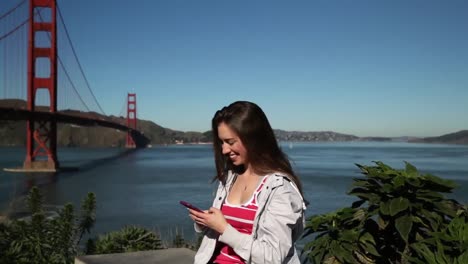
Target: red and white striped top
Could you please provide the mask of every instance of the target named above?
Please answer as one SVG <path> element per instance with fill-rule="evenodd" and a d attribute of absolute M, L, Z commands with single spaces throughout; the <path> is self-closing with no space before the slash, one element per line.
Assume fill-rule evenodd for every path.
<path fill-rule="evenodd" d="M 234 205 L 230 204 L 226 198 L 221 208 L 221 210 L 228 223 L 234 228 L 240 232 L 246 234 L 251 234 L 256 213 L 258 208 L 257 201 L 257 196 L 264 184 L 268 176 L 265 176 L 262 180 L 250 199 L 250 200 L 245 203 L 241 205 Z M 225 264 L 240 263 L 246 263 L 241 257 L 237 255 L 231 247 L 223 243 L 218 242 L 219 249 L 220 247 L 220 252 L 214 260 L 213 263 Z"/>

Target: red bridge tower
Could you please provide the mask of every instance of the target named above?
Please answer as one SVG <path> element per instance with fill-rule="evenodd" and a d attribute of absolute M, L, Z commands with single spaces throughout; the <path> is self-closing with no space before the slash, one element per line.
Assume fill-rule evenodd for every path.
<path fill-rule="evenodd" d="M 134 93 L 128 93 L 127 102 L 127 126 L 135 131 L 137 128 L 136 105 L 136 94 Z M 128 131 L 127 134 L 126 147 L 129 148 L 134 148 L 137 146 L 136 145 L 130 131 Z"/>
<path fill-rule="evenodd" d="M 39 89 L 46 89 L 49 93 L 50 104 L 48 110 L 54 114 L 57 110 L 57 37 L 56 14 L 56 0 L 30 0 L 29 11 L 28 64 L 27 97 L 27 109 L 30 111 L 35 111 L 36 103 L 36 94 Z M 27 121 L 26 158 L 24 164 L 24 169 L 38 171 L 42 170 L 55 171 L 59 166 L 57 158 L 57 123 L 53 120 L 36 120 L 32 117 Z M 36 59 L 45 58 L 50 60 L 50 75 L 47 77 L 36 77 Z M 50 36 L 50 47 L 36 47 L 36 32 L 47 32 Z M 51 16 L 50 21 L 44 22 L 36 22 L 36 8 L 49 8 Z"/>

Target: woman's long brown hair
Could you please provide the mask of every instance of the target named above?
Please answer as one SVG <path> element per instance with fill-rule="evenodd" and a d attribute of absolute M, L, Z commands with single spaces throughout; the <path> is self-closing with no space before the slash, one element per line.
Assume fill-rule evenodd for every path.
<path fill-rule="evenodd" d="M 214 179 L 225 183 L 227 179 L 227 171 L 232 170 L 235 172 L 242 172 L 242 167 L 235 166 L 229 158 L 222 154 L 222 144 L 218 134 L 218 126 L 223 122 L 235 132 L 239 137 L 247 151 L 247 157 L 250 164 L 252 166 L 253 172 L 259 175 L 265 175 L 270 173 L 279 172 L 286 174 L 288 178 L 294 182 L 302 195 L 302 185 L 298 177 L 294 172 L 287 156 L 280 148 L 273 131 L 265 114 L 259 106 L 251 102 L 243 101 L 237 101 L 217 111 L 212 120 L 213 147 L 217 174 Z"/>

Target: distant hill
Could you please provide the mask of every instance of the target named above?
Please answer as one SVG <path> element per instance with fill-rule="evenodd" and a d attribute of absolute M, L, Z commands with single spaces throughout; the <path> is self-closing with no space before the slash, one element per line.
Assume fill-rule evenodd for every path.
<path fill-rule="evenodd" d="M 126 133 L 115 129 L 100 127 L 88 127 L 69 124 L 58 124 L 57 139 L 58 146 L 67 146 L 71 147 L 78 146 L 100 147 L 113 146 L 124 146 L 126 141 Z M 184 132 L 165 128 L 150 121 L 138 119 L 137 124 L 139 130 L 150 140 L 150 144 L 173 144 L 177 142 L 184 143 L 209 142 L 211 139 L 210 133 L 192 132 Z M 10 121 L 0 120 L 0 146 L 24 146 L 26 141 L 26 121 Z M 71 115 L 77 115 L 91 117 L 126 124 L 126 117 L 106 116 L 93 112 L 83 112 L 72 110 L 65 110 L 60 112 Z M 22 100 L 0 100 L 0 107 L 26 108 L 26 102 Z M 37 107 L 40 111 L 45 111 L 46 107 Z"/>
<path fill-rule="evenodd" d="M 306 142 L 339 141 L 353 141 L 359 139 L 359 137 L 352 135 L 343 134 L 329 131 L 319 132 L 311 132 L 291 131 L 287 131 L 276 129 L 274 129 L 275 135 L 279 141 L 302 141 Z"/>
<path fill-rule="evenodd" d="M 276 129 L 273 131 L 279 141 L 312 142 L 355 141 L 377 141 L 381 142 L 394 141 L 432 143 L 468 144 L 468 130 L 463 130 L 458 132 L 437 137 L 424 138 L 404 137 L 395 138 L 387 137 L 358 137 L 353 135 L 338 133 L 330 131 L 311 132 L 291 131 Z M 101 127 L 85 127 L 68 124 L 58 124 L 58 145 L 72 147 L 84 146 L 95 147 L 124 146 L 127 133 L 113 129 Z M 151 121 L 138 119 L 138 129 L 150 140 L 150 144 L 154 145 L 184 143 L 205 143 L 212 142 L 212 135 L 211 131 L 203 132 L 186 132 L 165 128 Z M 0 146 L 24 146 L 26 135 L 26 122 L 22 121 L 4 121 L 0 120 Z M 127 120 L 123 117 L 111 116 L 106 116 L 93 112 L 83 112 L 72 110 L 65 110 L 60 112 L 68 114 L 93 117 L 125 124 Z M 26 103 L 21 100 L 0 100 L 0 107 L 5 107 L 26 108 Z M 45 110 L 45 107 L 37 107 L 41 110 Z"/>
<path fill-rule="evenodd" d="M 468 130 L 463 130 L 453 133 L 451 133 L 436 137 L 430 137 L 415 139 L 411 139 L 407 141 L 409 142 L 424 143 L 434 143 L 455 144 L 468 144 Z"/>
<path fill-rule="evenodd" d="M 411 140 L 416 140 L 420 138 L 415 137 L 403 136 L 401 137 L 361 137 L 356 141 L 361 141 L 380 142 L 408 142 Z"/>

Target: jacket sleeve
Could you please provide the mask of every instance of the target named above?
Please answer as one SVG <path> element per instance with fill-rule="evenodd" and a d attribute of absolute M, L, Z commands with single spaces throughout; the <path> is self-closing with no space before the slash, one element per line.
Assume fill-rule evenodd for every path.
<path fill-rule="evenodd" d="M 194 229 L 196 233 L 201 233 L 205 231 L 206 227 L 203 226 L 196 223 L 194 223 Z"/>
<path fill-rule="evenodd" d="M 240 233 L 229 224 L 223 234 L 219 237 L 219 241 L 228 244 L 241 257 L 246 260 L 250 259 L 252 263 L 282 263 L 288 257 L 292 256 L 295 250 L 293 238 L 293 231 L 299 225 L 303 226 L 303 218 L 302 197 L 289 185 L 284 185 L 276 188 L 271 195 L 269 203 L 265 207 L 263 215 L 258 224 L 259 232 L 256 238 L 252 235 L 244 234 Z"/>

